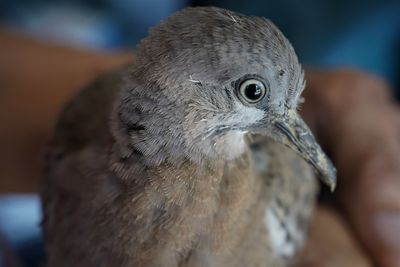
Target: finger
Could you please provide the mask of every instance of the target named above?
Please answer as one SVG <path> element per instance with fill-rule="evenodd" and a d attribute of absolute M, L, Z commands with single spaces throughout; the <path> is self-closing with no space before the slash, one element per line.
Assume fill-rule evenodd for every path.
<path fill-rule="evenodd" d="M 365 267 L 372 266 L 369 260 L 360 248 L 343 221 L 336 212 L 329 208 L 323 207 L 319 207 L 311 224 L 309 236 L 305 249 L 299 254 L 298 262 L 294 263 L 296 267 L 341 267 L 345 266 L 360 267 Z"/>
<path fill-rule="evenodd" d="M 369 156 L 364 163 L 358 178 L 355 179 L 356 183 L 342 192 L 342 200 L 344 209 L 354 228 L 370 253 L 380 266 L 385 267 L 396 267 L 400 266 L 400 168 L 399 164 L 400 152 L 395 150 L 396 144 L 393 147 L 382 151 Z"/>
<path fill-rule="evenodd" d="M 394 104 L 390 94 L 390 90 L 385 83 L 376 78 L 362 73 L 350 72 L 334 72 L 330 73 L 315 73 L 309 76 L 311 83 L 311 101 L 323 112 L 310 109 L 309 114 L 323 114 L 313 117 L 316 127 L 331 153 L 338 168 L 340 200 L 352 228 L 375 261 L 382 267 L 400 267 L 400 251 L 399 247 L 400 229 L 400 145 L 399 108 Z"/>
<path fill-rule="evenodd" d="M 346 133 L 348 137 L 343 146 L 343 153 L 355 147 L 358 143 L 359 151 L 358 160 L 345 162 L 346 157 L 341 157 L 340 167 L 350 169 L 346 164 L 355 165 L 352 172 L 348 172 L 347 176 L 343 176 L 342 183 L 339 189 L 342 206 L 353 228 L 362 242 L 378 264 L 383 267 L 400 267 L 400 139 L 397 115 L 395 109 L 391 109 L 389 103 L 386 107 L 374 112 L 364 111 L 364 119 L 361 118 L 361 109 L 355 108 L 354 120 L 350 118 L 354 115 L 349 115 L 349 125 L 354 125 L 352 130 L 349 126 Z M 365 122 L 365 116 L 374 122 L 372 127 Z M 351 150 L 346 153 L 351 155 Z M 361 119 L 356 120 L 357 116 Z"/>

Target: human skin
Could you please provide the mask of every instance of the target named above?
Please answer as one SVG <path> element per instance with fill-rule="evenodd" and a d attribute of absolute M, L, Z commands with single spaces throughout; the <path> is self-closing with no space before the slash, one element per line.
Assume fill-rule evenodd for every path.
<path fill-rule="evenodd" d="M 357 267 L 370 266 L 372 261 L 383 267 L 400 267 L 400 259 L 395 258 L 396 253 L 400 255 L 398 242 L 400 238 L 391 238 L 400 232 L 400 223 L 396 223 L 396 214 L 400 214 L 399 125 L 398 108 L 391 97 L 387 85 L 375 77 L 353 71 L 322 71 L 306 70 L 307 86 L 304 94 L 306 101 L 301 108 L 302 113 L 324 147 L 331 155 L 338 168 L 339 184 L 337 192 L 333 195 L 338 204 L 334 207 L 320 207 L 311 226 L 310 239 L 299 263 L 301 267 L 310 266 L 332 267 L 347 266 Z M 134 58 L 131 53 L 101 54 L 84 52 L 35 42 L 0 30 L 0 94 L 0 124 L 3 128 L 0 132 L 1 161 L 0 176 L 5 178 L 0 181 L 0 192 L 24 192 L 35 191 L 41 175 L 41 155 L 45 144 L 51 133 L 58 113 L 66 101 L 76 92 L 101 73 L 130 61 Z M 384 219 L 379 219 L 378 214 L 383 214 Z M 389 226 L 381 226 L 385 221 Z"/>
<path fill-rule="evenodd" d="M 391 90 L 385 82 L 378 78 L 364 73 L 348 70 L 328 72 L 324 71 L 307 71 L 307 77 L 308 87 L 305 93 L 306 102 L 303 107 L 303 115 L 319 138 L 324 147 L 330 154 L 338 169 L 339 181 L 338 189 L 335 195 L 338 209 L 350 228 L 351 232 L 358 240 L 361 245 L 375 264 L 382 267 L 400 267 L 400 125 L 399 108 L 391 94 Z"/>

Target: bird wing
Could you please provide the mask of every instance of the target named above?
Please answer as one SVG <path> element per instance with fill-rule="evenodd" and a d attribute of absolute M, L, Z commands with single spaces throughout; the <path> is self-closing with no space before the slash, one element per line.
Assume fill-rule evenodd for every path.
<path fill-rule="evenodd" d="M 273 251 L 278 255 L 285 258 L 293 255 L 304 242 L 306 236 L 308 223 L 314 207 L 315 198 L 318 190 L 318 185 L 311 167 L 293 151 L 277 143 L 270 139 L 260 136 L 254 136 L 251 144 L 251 148 L 254 159 L 257 172 L 263 181 L 267 189 L 268 204 L 265 210 L 264 219 L 264 223 L 269 234 L 269 241 Z"/>
<path fill-rule="evenodd" d="M 84 220 L 91 214 L 91 208 L 84 203 L 95 203 L 92 192 L 98 191 L 95 195 L 99 195 L 99 188 L 105 188 L 104 194 L 111 194 L 113 186 L 106 174 L 101 175 L 101 170 L 105 168 L 107 151 L 111 144 L 111 134 L 106 130 L 110 112 L 114 98 L 118 94 L 120 78 L 119 73 L 112 73 L 101 78 L 80 92 L 65 108 L 61 114 L 46 155 L 46 163 L 45 176 L 41 192 L 43 213 L 43 219 L 42 223 L 47 247 L 49 253 L 48 266 L 87 266 L 91 266 L 85 260 L 83 236 L 89 236 L 83 233 L 89 226 Z M 61 265 L 60 259 L 65 259 Z"/>

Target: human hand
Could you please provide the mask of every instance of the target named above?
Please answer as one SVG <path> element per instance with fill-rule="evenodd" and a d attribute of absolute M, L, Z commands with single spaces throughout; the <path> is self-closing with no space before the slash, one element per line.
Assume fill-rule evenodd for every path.
<path fill-rule="evenodd" d="M 310 71 L 307 75 L 308 87 L 305 92 L 306 102 L 302 108 L 303 115 L 316 134 L 325 149 L 329 152 L 338 169 L 339 183 L 336 197 L 340 211 L 345 218 L 352 231 L 369 254 L 373 262 L 382 267 L 400 267 L 400 138 L 399 109 L 390 96 L 388 86 L 378 79 L 368 75 L 351 71 L 322 72 Z M 333 266 L 324 263 L 317 266 Z M 330 253 L 338 254 L 337 248 Z M 344 264 L 335 266 L 356 266 Z"/>
<path fill-rule="evenodd" d="M 12 32 L 0 26 L 0 123 L 2 127 L 0 133 L 0 193 L 33 192 L 37 190 L 43 175 L 43 156 L 46 145 L 49 141 L 58 115 L 65 103 L 82 88 L 103 72 L 120 66 L 133 60 L 133 54 L 122 51 L 118 53 L 96 53 L 43 43 Z"/>

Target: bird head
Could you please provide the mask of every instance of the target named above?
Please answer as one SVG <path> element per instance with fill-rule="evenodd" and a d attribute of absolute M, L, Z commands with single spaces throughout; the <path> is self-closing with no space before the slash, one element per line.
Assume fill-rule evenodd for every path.
<path fill-rule="evenodd" d="M 223 159 L 228 160 L 236 158 L 246 150 L 245 134 L 258 134 L 263 135 L 292 149 L 313 167 L 317 173 L 332 189 L 335 185 L 335 170 L 331 162 L 319 146 L 310 130 L 297 113 L 297 106 L 305 85 L 303 72 L 292 46 L 275 25 L 265 18 L 246 16 L 222 9 L 209 8 L 187 8 L 174 15 L 152 30 L 149 36 L 142 41 L 137 50 L 137 58 L 130 70 L 130 77 L 119 108 L 120 120 L 126 125 L 133 124 L 138 131 L 132 133 L 130 139 L 134 147 L 155 162 L 185 158 L 199 163 L 205 158 L 213 160 Z"/>

